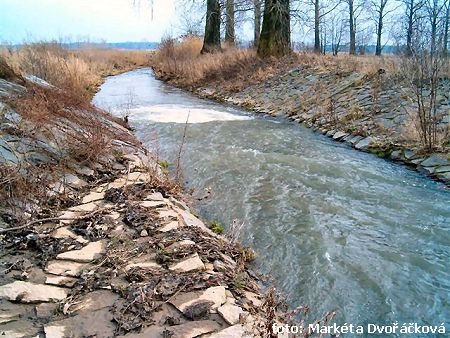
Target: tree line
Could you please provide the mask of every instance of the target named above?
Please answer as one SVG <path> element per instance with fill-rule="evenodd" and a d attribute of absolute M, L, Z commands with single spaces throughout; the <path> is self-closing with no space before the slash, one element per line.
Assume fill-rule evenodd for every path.
<path fill-rule="evenodd" d="M 206 10 L 203 53 L 217 52 L 221 49 L 221 34 L 224 30 L 224 43 L 232 45 L 236 44 L 236 30 L 237 18 L 248 20 L 251 18 L 254 29 L 254 45 L 260 57 L 274 56 L 278 57 L 289 54 L 292 50 L 291 37 L 291 25 L 297 25 L 311 37 L 314 52 L 319 53 L 331 52 L 336 56 L 345 46 L 350 54 L 365 53 L 365 49 L 370 42 L 375 40 L 375 55 L 381 55 L 388 40 L 400 51 L 407 55 L 412 55 L 417 48 L 424 48 L 431 53 L 438 53 L 448 55 L 450 16 L 450 0 L 251 0 L 206 0 Z M 204 5 L 203 0 L 198 0 Z"/>

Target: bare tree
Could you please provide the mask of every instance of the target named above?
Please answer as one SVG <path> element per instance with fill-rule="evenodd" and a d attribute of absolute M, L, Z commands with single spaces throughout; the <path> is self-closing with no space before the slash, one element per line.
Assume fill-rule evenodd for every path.
<path fill-rule="evenodd" d="M 274 56 L 279 57 L 291 53 L 290 40 L 290 0 L 265 0 L 265 4 L 262 28 L 258 49 L 258 56 L 263 57 Z"/>
<path fill-rule="evenodd" d="M 441 15 L 444 9 L 445 1 L 435 0 L 426 0 L 426 9 L 428 14 L 428 18 L 430 27 L 430 51 L 432 55 L 437 51 L 438 33 L 439 24 L 441 19 Z"/>
<path fill-rule="evenodd" d="M 437 146 L 439 121 L 442 119 L 437 110 L 439 103 L 437 99 L 437 95 L 441 73 L 445 60 L 441 53 L 437 49 L 433 51 L 433 40 L 437 40 L 432 34 L 434 29 L 430 25 L 435 21 L 431 18 L 422 16 L 417 21 L 413 38 L 414 47 L 409 58 L 403 58 L 401 69 L 405 78 L 409 81 L 409 88 L 413 88 L 413 97 L 416 104 L 416 108 L 413 115 L 416 128 L 423 146 L 426 150 L 431 151 Z M 426 13 L 430 13 L 429 8 Z M 434 48 L 438 47 L 435 44 Z"/>
<path fill-rule="evenodd" d="M 334 1 L 323 1 L 323 3 L 319 0 L 311 0 L 311 2 L 314 7 L 314 53 L 321 53 L 322 48 L 326 47 L 326 42 L 322 44 L 320 35 L 321 31 L 324 39 L 326 39 L 326 29 L 321 29 L 321 24 L 325 17 L 327 15 L 334 11 L 340 4 L 342 0 Z"/>
<path fill-rule="evenodd" d="M 375 16 L 376 28 L 376 35 L 377 37 L 376 42 L 376 46 L 375 55 L 379 56 L 381 55 L 382 47 L 381 43 L 383 28 L 384 19 L 387 13 L 386 10 L 386 6 L 388 2 L 388 0 L 372 0 L 371 5 L 375 13 L 376 17 Z"/>
<path fill-rule="evenodd" d="M 346 0 L 348 5 L 349 21 L 349 54 L 354 55 L 356 54 L 356 7 L 355 0 Z"/>
<path fill-rule="evenodd" d="M 207 5 L 206 20 L 204 40 L 203 47 L 201 53 L 209 53 L 219 51 L 221 50 L 220 33 L 220 5 L 219 0 L 207 0 Z"/>
<path fill-rule="evenodd" d="M 447 1 L 445 6 L 446 6 L 444 22 L 443 42 L 443 52 L 444 56 L 448 56 L 448 49 L 450 22 L 450 1 Z"/>
<path fill-rule="evenodd" d="M 254 8 L 254 47 L 258 47 L 260 37 L 261 29 L 261 12 L 262 14 L 261 7 L 262 7 L 261 0 L 253 0 Z"/>
<path fill-rule="evenodd" d="M 316 53 L 320 53 L 321 49 L 320 34 L 320 6 L 319 1 L 321 0 L 312 0 L 312 2 L 314 6 L 314 52 Z"/>
<path fill-rule="evenodd" d="M 412 40 L 413 42 L 414 27 L 418 19 L 418 13 L 422 8 L 424 4 L 424 0 L 402 0 L 406 8 L 405 14 L 406 20 L 406 54 L 411 56 L 413 52 Z"/>
<path fill-rule="evenodd" d="M 226 0 L 225 8 L 226 10 L 226 17 L 225 42 L 230 45 L 235 45 L 235 4 L 234 0 Z"/>
<path fill-rule="evenodd" d="M 333 56 L 337 56 L 339 52 L 341 47 L 341 43 L 344 31 L 346 27 L 345 19 L 342 17 L 342 13 L 340 11 L 336 11 L 336 13 L 332 15 L 331 16 L 329 21 L 329 30 L 331 42 L 331 47 Z"/>

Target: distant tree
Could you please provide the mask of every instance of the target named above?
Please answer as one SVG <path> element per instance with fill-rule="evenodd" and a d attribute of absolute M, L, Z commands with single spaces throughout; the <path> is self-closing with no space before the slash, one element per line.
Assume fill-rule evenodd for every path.
<path fill-rule="evenodd" d="M 225 6 L 226 12 L 226 17 L 225 42 L 230 45 L 235 45 L 235 4 L 234 0 L 226 0 Z"/>
<path fill-rule="evenodd" d="M 448 50 L 450 22 L 450 1 L 447 1 L 446 4 L 446 9 L 444 21 L 444 25 L 443 42 L 443 54 L 446 56 L 448 56 Z"/>
<path fill-rule="evenodd" d="M 314 53 L 320 53 L 322 49 L 326 44 L 321 42 L 321 31 L 323 34 L 323 38 L 326 39 L 326 29 L 321 30 L 321 24 L 325 17 L 327 15 L 334 11 L 340 4 L 342 0 L 334 1 L 328 1 L 324 0 L 322 5 L 322 0 L 310 0 L 314 8 Z"/>
<path fill-rule="evenodd" d="M 348 4 L 349 22 L 349 54 L 354 55 L 356 54 L 356 9 L 355 0 L 346 0 Z"/>
<path fill-rule="evenodd" d="M 436 52 L 438 47 L 437 45 L 438 41 L 438 31 L 442 13 L 445 7 L 445 2 L 450 0 L 427 0 L 425 5 L 429 22 L 430 30 L 430 50 L 433 55 Z"/>
<path fill-rule="evenodd" d="M 398 6 L 391 6 L 391 8 L 388 8 L 387 4 L 392 2 L 389 0 L 371 0 L 370 4 L 372 11 L 374 15 L 374 20 L 376 24 L 376 46 L 375 55 L 380 56 L 382 51 L 382 36 L 386 17 L 391 13 L 397 10 Z"/>
<path fill-rule="evenodd" d="M 253 44 L 255 48 L 257 48 L 259 43 L 261 30 L 261 12 L 262 14 L 261 7 L 262 7 L 261 0 L 253 0 L 254 10 L 254 40 Z"/>
<path fill-rule="evenodd" d="M 424 5 L 424 0 L 402 0 L 405 6 L 406 36 L 406 54 L 411 56 L 413 52 L 413 46 L 412 41 L 413 43 L 414 26 L 417 21 L 418 17 L 418 13 Z"/>
<path fill-rule="evenodd" d="M 220 30 L 221 10 L 219 0 L 207 0 L 207 4 L 206 21 L 204 38 L 203 47 L 200 53 L 210 53 L 222 50 L 221 49 Z"/>
<path fill-rule="evenodd" d="M 261 57 L 266 57 L 273 56 L 280 57 L 288 54 L 291 52 L 290 41 L 290 0 L 265 0 L 265 4 L 262 27 L 258 49 L 258 55 Z"/>
<path fill-rule="evenodd" d="M 331 15 L 329 21 L 328 19 L 328 23 L 329 29 L 328 30 L 331 37 L 331 43 L 332 55 L 337 56 L 340 50 L 342 41 L 343 34 L 346 27 L 345 21 L 342 17 L 342 15 L 339 11 L 335 11 L 337 12 Z"/>

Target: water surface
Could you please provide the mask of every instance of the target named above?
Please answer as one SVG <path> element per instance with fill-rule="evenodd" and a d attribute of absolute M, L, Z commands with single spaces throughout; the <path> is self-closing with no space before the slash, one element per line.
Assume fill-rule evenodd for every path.
<path fill-rule="evenodd" d="M 195 189 L 195 196 L 204 196 L 206 191 L 211 191 L 210 197 L 198 203 L 198 211 L 207 219 L 216 220 L 226 225 L 238 218 L 246 223 L 240 239 L 255 249 L 258 255 L 257 264 L 287 296 L 292 306 L 307 304 L 312 308 L 312 316 L 320 316 L 333 309 L 338 312 L 337 321 L 357 324 L 402 322 L 439 325 L 450 321 L 450 192 L 442 185 L 404 167 L 352 149 L 289 121 L 251 114 L 241 110 L 198 98 L 154 79 L 151 70 L 139 70 L 108 78 L 94 99 L 96 104 L 118 115 L 127 113 L 140 138 L 170 162 L 175 163 L 187 120 L 188 124 L 182 158 L 184 176 L 188 187 Z"/>

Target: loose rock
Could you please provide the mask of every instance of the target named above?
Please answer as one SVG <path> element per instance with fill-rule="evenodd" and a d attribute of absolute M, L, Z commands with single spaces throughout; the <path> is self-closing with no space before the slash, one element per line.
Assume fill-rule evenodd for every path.
<path fill-rule="evenodd" d="M 68 291 L 65 289 L 54 286 L 38 284 L 34 284 L 29 282 L 19 281 L 14 282 L 6 285 L 0 286 L 0 298 L 6 299 L 11 301 L 15 301 L 25 303 L 50 302 L 58 301 L 62 300 L 67 297 Z"/>

